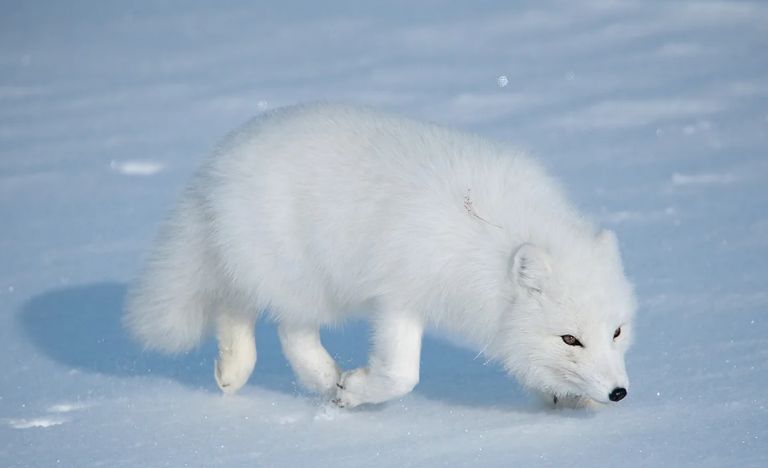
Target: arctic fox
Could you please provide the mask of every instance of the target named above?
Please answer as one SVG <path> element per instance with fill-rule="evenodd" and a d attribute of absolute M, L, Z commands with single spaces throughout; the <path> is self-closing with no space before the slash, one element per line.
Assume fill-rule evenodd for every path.
<path fill-rule="evenodd" d="M 424 327 L 445 328 L 475 344 L 488 358 L 498 360 L 520 383 L 550 399 L 578 406 L 622 400 L 629 386 L 623 358 L 631 340 L 635 302 L 632 288 L 624 274 L 614 233 L 597 229 L 567 202 L 556 182 L 530 157 L 477 136 L 351 106 L 312 104 L 278 109 L 256 118 L 230 135 L 201 167 L 162 230 L 146 269 L 129 294 L 125 322 L 132 333 L 149 348 L 179 353 L 198 344 L 210 328 L 218 338 L 219 352 L 214 371 L 215 380 L 224 392 L 234 392 L 247 382 L 257 359 L 253 324 L 263 312 L 277 323 L 282 350 L 302 384 L 344 407 L 383 402 L 410 392 L 419 381 L 420 351 Z M 367 367 L 342 371 L 322 345 L 319 331 L 322 326 L 338 323 L 354 315 L 367 317 L 373 326 L 372 348 Z"/>

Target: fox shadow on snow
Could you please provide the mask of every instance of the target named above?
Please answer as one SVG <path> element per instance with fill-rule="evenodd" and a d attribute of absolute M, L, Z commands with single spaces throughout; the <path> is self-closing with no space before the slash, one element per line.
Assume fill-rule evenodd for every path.
<path fill-rule="evenodd" d="M 26 334 L 35 345 L 56 362 L 84 371 L 125 377 L 142 376 L 158 376 L 174 380 L 191 387 L 218 392 L 213 376 L 214 361 L 217 354 L 215 341 L 211 337 L 193 351 L 175 357 L 144 350 L 128 336 L 121 323 L 121 318 L 126 285 L 115 281 L 48 291 L 33 298 L 23 306 L 19 320 Z M 421 380 L 415 392 L 428 398 L 467 406 L 529 406 L 521 389 L 498 365 L 485 363 L 483 358 L 470 351 L 433 338 L 428 335 L 424 339 L 421 360 Z M 291 394 L 301 393 L 290 368 L 281 353 L 275 325 L 267 320 L 260 320 L 256 328 L 258 360 L 249 384 Z M 366 323 L 354 322 L 335 330 L 322 330 L 323 342 L 342 368 L 349 369 L 365 364 L 368 352 L 369 332 Z"/>

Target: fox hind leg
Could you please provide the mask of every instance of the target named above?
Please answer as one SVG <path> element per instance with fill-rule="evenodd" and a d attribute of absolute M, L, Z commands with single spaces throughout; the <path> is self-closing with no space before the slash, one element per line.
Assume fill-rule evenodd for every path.
<path fill-rule="evenodd" d="M 219 388 L 225 393 L 230 394 L 236 392 L 246 383 L 254 368 L 257 357 L 254 329 L 255 319 L 244 315 L 223 312 L 217 317 L 216 326 L 216 334 L 218 341 L 218 358 L 215 363 L 215 370 L 214 375 Z"/>
<path fill-rule="evenodd" d="M 284 324 L 280 324 L 278 332 L 284 354 L 301 384 L 310 390 L 329 396 L 335 391 L 340 375 L 340 371 L 336 363 L 323 346 L 320 340 L 319 328 L 315 326 L 295 326 Z"/>

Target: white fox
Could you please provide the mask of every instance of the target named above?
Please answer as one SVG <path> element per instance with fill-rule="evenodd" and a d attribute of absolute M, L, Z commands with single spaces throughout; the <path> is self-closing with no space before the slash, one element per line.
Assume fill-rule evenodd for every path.
<path fill-rule="evenodd" d="M 449 330 L 475 344 L 488 358 L 499 360 L 524 386 L 542 393 L 551 401 L 579 405 L 621 400 L 629 386 L 623 358 L 631 340 L 635 300 L 624 274 L 614 234 L 598 230 L 570 206 L 557 185 L 532 158 L 476 136 L 354 107 L 322 103 L 278 109 L 256 118 L 228 137 L 196 175 L 160 234 L 148 265 L 128 297 L 125 321 L 131 332 L 150 348 L 176 353 L 199 344 L 208 329 L 214 329 L 220 347 L 214 375 L 223 392 L 234 392 L 247 382 L 257 359 L 253 325 L 262 312 L 278 323 L 282 349 L 302 385 L 346 407 L 387 401 L 410 392 L 418 382 L 422 334 L 426 326 Z M 374 330 L 368 367 L 342 371 L 323 347 L 319 333 L 321 326 L 339 323 L 352 315 L 368 317 Z"/>

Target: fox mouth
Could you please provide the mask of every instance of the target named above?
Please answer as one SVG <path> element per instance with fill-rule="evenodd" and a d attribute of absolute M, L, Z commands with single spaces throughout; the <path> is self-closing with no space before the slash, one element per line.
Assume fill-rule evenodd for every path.
<path fill-rule="evenodd" d="M 568 394 L 564 395 L 552 395 L 552 403 L 554 407 L 561 408 L 596 408 L 606 406 L 606 402 L 601 401 L 584 394 Z"/>

